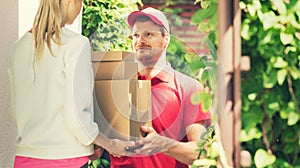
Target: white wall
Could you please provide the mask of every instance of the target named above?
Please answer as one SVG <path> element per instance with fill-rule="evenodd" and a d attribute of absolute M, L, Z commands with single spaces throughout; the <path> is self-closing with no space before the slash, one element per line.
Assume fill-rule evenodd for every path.
<path fill-rule="evenodd" d="M 13 144 L 15 137 L 15 130 L 12 125 L 11 118 L 9 114 L 9 109 L 10 111 L 9 104 L 10 104 L 9 97 L 9 88 L 7 72 L 8 64 L 9 47 L 18 37 L 18 0 L 1 0 L 0 3 L 1 8 L 0 13 L 0 24 L 1 22 L 0 31 L 0 38 L 1 36 L 0 45 L 0 104 L 0 162 L 0 168 L 11 168 L 13 159 L 14 151 L 14 144 Z"/>
<path fill-rule="evenodd" d="M 38 0 L 30 0 L 30 2 L 27 0 L 19 0 L 19 37 L 20 37 L 27 31 L 31 29 L 38 6 Z M 72 25 L 66 25 L 66 27 L 76 32 L 81 33 L 81 13 L 76 19 Z"/>
<path fill-rule="evenodd" d="M 27 31 L 31 29 L 33 24 L 34 16 L 36 13 L 38 6 L 38 0 L 19 0 L 19 26 L 19 37 L 20 37 Z"/>
<path fill-rule="evenodd" d="M 14 144 L 16 136 L 16 130 L 13 126 L 9 112 L 10 112 L 9 82 L 7 74 L 7 70 L 9 62 L 9 49 L 12 43 L 16 41 L 20 37 L 27 31 L 31 29 L 35 13 L 36 13 L 38 2 L 38 0 L 5 0 L 7 1 L 1 0 L 0 3 L 1 8 L 0 13 L 0 40 L 0 94 L 0 168 L 11 168 L 13 164 L 13 160 L 15 152 L 14 148 Z M 65 26 L 79 33 L 81 32 L 81 14 L 74 22 L 74 24 L 70 26 Z"/>

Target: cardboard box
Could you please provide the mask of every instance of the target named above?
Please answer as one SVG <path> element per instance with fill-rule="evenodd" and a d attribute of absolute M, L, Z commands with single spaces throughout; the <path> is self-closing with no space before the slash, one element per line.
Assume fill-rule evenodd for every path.
<path fill-rule="evenodd" d="M 110 138 L 113 138 L 125 140 L 134 140 L 145 135 L 140 130 L 140 125 L 147 125 L 151 126 L 152 119 L 151 104 L 151 86 L 150 81 L 128 80 L 100 80 L 95 82 L 95 121 L 98 123 L 100 131 Z"/>
<path fill-rule="evenodd" d="M 131 113 L 130 117 L 131 121 L 130 126 L 131 136 L 136 137 L 146 136 L 147 135 L 140 131 L 140 125 L 144 125 L 151 126 L 152 124 L 152 113 L 151 106 L 152 108 L 151 93 L 151 81 L 149 80 L 131 80 L 130 82 L 130 86 L 129 90 L 131 94 Z"/>
<path fill-rule="evenodd" d="M 134 61 L 135 59 L 135 54 L 133 52 L 117 51 L 102 52 L 100 51 L 91 51 L 92 61 Z"/>
<path fill-rule="evenodd" d="M 138 63 L 137 62 L 129 61 L 125 61 L 119 62 L 121 61 L 117 62 L 93 62 L 92 64 L 94 72 L 95 78 L 95 80 L 110 80 L 115 79 L 113 80 L 128 79 L 137 79 L 138 65 Z"/>

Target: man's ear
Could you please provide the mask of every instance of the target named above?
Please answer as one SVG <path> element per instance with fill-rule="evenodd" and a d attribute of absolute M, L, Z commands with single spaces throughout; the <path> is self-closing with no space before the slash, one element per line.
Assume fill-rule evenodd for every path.
<path fill-rule="evenodd" d="M 164 37 L 163 44 L 163 48 L 166 49 L 168 45 L 170 40 L 170 36 L 169 35 L 165 35 Z"/>

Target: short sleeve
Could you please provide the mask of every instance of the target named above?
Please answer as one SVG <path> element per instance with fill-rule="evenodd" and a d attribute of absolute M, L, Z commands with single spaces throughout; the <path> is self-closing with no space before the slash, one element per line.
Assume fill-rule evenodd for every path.
<path fill-rule="evenodd" d="M 201 104 L 193 104 L 191 99 L 193 95 L 194 94 L 203 90 L 203 88 L 201 84 L 196 80 L 192 78 L 188 77 L 185 77 L 187 78 L 179 82 L 181 82 L 182 97 L 182 108 L 184 120 L 184 124 L 185 128 L 190 125 L 199 122 L 203 122 L 206 124 L 203 126 L 206 126 L 210 124 L 210 113 L 208 112 L 204 112 L 201 106 Z"/>

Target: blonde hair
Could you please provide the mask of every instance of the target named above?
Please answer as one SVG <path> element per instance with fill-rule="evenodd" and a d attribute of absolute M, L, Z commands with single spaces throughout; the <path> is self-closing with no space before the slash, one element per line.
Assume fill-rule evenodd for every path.
<path fill-rule="evenodd" d="M 51 47 L 51 41 L 53 40 L 55 43 L 60 44 L 60 35 L 63 18 L 61 10 L 61 5 L 60 7 L 61 0 L 40 0 L 40 2 L 38 10 L 34 20 L 32 31 L 34 38 L 34 44 L 36 51 L 36 58 L 37 62 L 42 56 L 46 42 L 47 46 L 49 49 L 52 56 L 54 56 Z"/>

